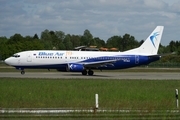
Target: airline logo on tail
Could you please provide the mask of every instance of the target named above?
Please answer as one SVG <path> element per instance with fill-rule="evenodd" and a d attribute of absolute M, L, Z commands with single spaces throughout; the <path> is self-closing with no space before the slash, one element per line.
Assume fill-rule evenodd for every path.
<path fill-rule="evenodd" d="M 150 39 L 154 47 L 156 48 L 155 43 L 154 44 L 155 38 L 157 41 L 157 38 L 156 38 L 159 34 L 159 32 L 155 32 L 151 37 L 150 35 Z"/>

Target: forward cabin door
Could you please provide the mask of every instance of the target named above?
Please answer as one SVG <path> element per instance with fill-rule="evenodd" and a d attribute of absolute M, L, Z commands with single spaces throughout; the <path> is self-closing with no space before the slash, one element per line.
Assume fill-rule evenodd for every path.
<path fill-rule="evenodd" d="M 32 56 L 30 52 L 28 52 L 27 55 L 27 62 L 32 62 Z"/>

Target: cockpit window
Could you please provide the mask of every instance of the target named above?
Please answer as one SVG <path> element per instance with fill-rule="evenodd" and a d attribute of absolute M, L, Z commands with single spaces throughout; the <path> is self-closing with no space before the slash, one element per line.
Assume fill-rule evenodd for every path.
<path fill-rule="evenodd" d="M 14 54 L 15 55 L 11 56 L 17 58 L 21 56 L 17 54 Z"/>

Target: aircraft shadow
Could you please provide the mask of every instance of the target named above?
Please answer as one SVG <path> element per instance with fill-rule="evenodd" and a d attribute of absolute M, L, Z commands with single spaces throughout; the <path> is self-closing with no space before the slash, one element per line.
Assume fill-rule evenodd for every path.
<path fill-rule="evenodd" d="M 61 74 L 64 76 L 72 76 L 76 77 L 74 76 L 81 77 L 93 78 L 98 77 L 110 77 L 112 76 L 102 75 L 91 75 L 93 76 L 88 75 L 74 74 L 70 73 L 72 74 Z"/>

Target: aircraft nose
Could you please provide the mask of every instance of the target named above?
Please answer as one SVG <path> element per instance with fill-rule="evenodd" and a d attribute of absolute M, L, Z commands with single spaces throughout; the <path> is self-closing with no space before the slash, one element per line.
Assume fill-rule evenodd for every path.
<path fill-rule="evenodd" d="M 7 60 L 6 58 L 4 62 L 9 65 L 10 65 L 10 61 L 8 57 Z"/>

